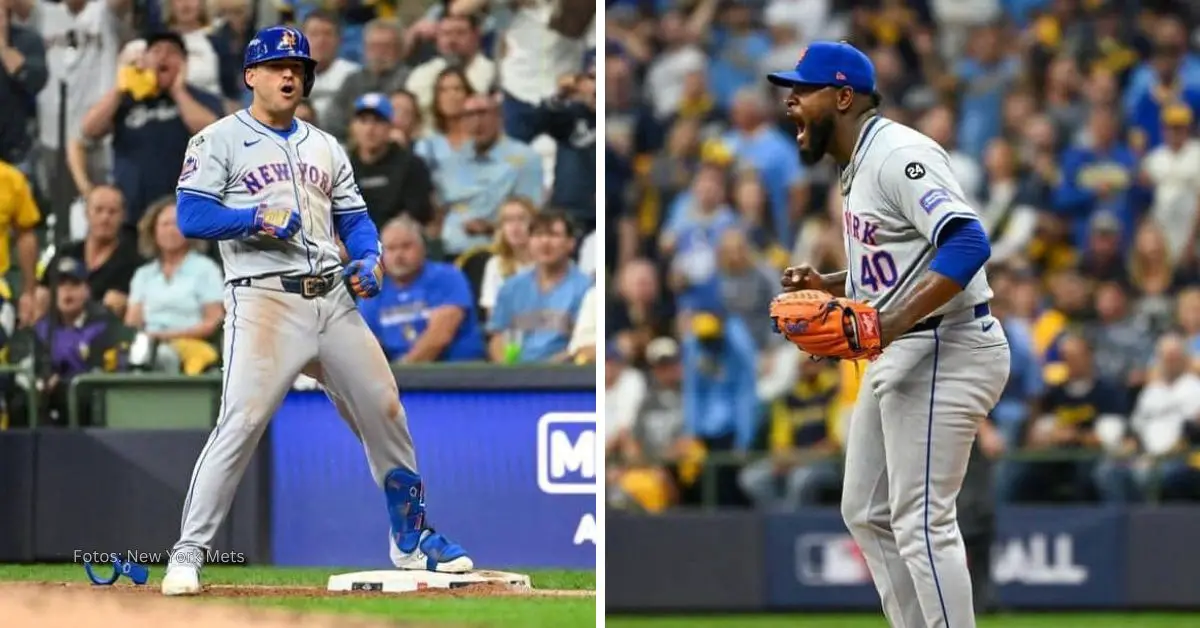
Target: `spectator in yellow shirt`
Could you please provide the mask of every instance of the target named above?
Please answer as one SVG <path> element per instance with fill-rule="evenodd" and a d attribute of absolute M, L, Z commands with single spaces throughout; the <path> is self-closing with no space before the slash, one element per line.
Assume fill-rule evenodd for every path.
<path fill-rule="evenodd" d="M 793 511 L 808 506 L 819 505 L 826 496 L 836 494 L 841 483 L 840 449 L 831 429 L 841 376 L 837 367 L 826 361 L 815 361 L 803 354 L 796 354 L 795 359 L 801 360 L 800 375 L 793 389 L 776 402 L 772 408 L 770 424 L 770 455 L 744 468 L 739 475 L 739 485 L 758 507 Z"/>
<path fill-rule="evenodd" d="M 38 241 L 33 229 L 41 222 L 41 215 L 34 201 L 28 181 L 23 173 L 8 163 L 0 161 L 0 303 L 0 324 L 3 328 L 5 345 L 12 331 L 13 323 L 13 292 L 6 277 L 11 268 L 10 252 L 13 248 L 10 238 L 14 239 L 18 266 L 20 270 L 20 286 L 22 295 L 29 294 L 20 300 L 19 319 L 23 322 L 32 322 L 34 301 L 33 294 L 37 284 L 35 275 L 38 253 Z"/>

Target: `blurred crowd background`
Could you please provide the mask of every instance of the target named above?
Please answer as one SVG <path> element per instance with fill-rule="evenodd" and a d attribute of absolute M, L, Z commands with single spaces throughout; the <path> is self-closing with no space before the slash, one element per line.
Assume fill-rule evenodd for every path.
<path fill-rule="evenodd" d="M 290 23 L 307 35 L 317 65 L 314 89 L 297 114 L 343 141 L 383 244 L 387 275 L 382 295 L 359 306 L 393 362 L 593 363 L 596 354 L 594 276 L 599 253 L 595 243 L 596 10 L 593 0 L 279 0 L 0 0 L 0 307 L 4 363 L 28 368 L 0 379 L 9 395 L 0 427 L 19 424 L 26 415 L 21 390 L 37 387 L 41 423 L 63 424 L 69 381 L 80 373 L 148 371 L 193 375 L 219 370 L 225 284 L 217 246 L 184 240 L 175 223 L 174 193 L 189 138 L 212 122 L 251 103 L 242 77 L 243 49 L 259 28 Z"/>
<path fill-rule="evenodd" d="M 1200 266 L 1197 245 L 1200 154 L 1195 122 L 1200 110 L 1200 5 L 1192 2 L 1093 0 L 617 0 L 606 11 L 605 136 L 607 233 L 606 432 L 610 505 L 653 512 L 700 504 L 794 510 L 817 504 L 836 504 L 840 494 L 842 438 L 864 364 L 809 359 L 772 332 L 765 314 L 786 262 L 810 262 L 826 273 L 846 268 L 834 165 L 801 166 L 794 143 L 795 127 L 783 118 L 783 94 L 765 82 L 766 73 L 791 68 L 811 40 L 848 40 L 868 53 L 876 66 L 883 115 L 915 127 L 944 146 L 992 241 L 992 309 L 1011 339 L 1012 371 L 1002 400 L 981 429 L 972 468 L 987 465 L 987 498 L 1008 502 L 1117 502 L 1200 499 L 1200 459 L 1187 455 L 1200 441 Z"/>

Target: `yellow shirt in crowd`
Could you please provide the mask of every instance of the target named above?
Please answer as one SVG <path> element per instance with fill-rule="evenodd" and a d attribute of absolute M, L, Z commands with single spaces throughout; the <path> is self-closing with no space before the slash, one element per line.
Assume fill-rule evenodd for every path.
<path fill-rule="evenodd" d="M 0 162 L 0 275 L 7 273 L 11 267 L 11 238 L 13 229 L 30 229 L 36 226 L 42 218 L 35 202 L 28 181 L 23 173 L 8 163 Z M 7 299 L 11 298 L 10 294 L 1 295 Z"/>

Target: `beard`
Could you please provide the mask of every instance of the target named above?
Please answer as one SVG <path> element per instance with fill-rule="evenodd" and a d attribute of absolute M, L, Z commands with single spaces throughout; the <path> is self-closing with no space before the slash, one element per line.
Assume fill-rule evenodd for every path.
<path fill-rule="evenodd" d="M 834 133 L 835 125 L 834 116 L 828 115 L 823 118 L 806 125 L 804 132 L 808 147 L 801 146 L 799 154 L 801 161 L 807 166 L 812 166 L 818 163 L 826 154 Z"/>

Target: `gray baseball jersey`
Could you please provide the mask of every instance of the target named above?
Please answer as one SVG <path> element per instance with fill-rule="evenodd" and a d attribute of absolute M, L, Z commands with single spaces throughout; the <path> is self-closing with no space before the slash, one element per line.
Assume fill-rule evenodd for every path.
<path fill-rule="evenodd" d="M 298 119 L 295 131 L 286 139 L 256 120 L 244 109 L 207 126 L 191 140 L 187 150 L 177 189 L 212 198 L 231 208 L 250 208 L 264 204 L 271 208 L 299 208 L 303 226 L 300 236 L 288 241 L 263 236 L 221 241 L 220 248 L 227 280 L 276 274 L 303 275 L 322 275 L 340 267 L 339 251 L 334 234 L 332 214 L 367 210 L 345 151 L 331 135 Z"/>
<path fill-rule="evenodd" d="M 891 625 L 898 628 L 969 628 L 975 625 L 971 585 L 955 508 L 979 422 L 992 410 L 1008 378 L 1009 352 L 1003 329 L 986 309 L 991 292 L 982 269 L 965 288 L 915 330 L 901 335 L 867 366 L 847 433 L 842 514 L 865 557 Z M 865 123 L 852 159 L 842 176 L 846 252 L 848 257 L 847 296 L 869 302 L 884 311 L 898 306 L 930 267 L 941 231 L 953 218 L 977 219 L 952 174 L 946 152 L 928 137 L 896 122 L 877 117 Z"/>
<path fill-rule="evenodd" d="M 199 133 L 188 146 L 177 190 L 213 198 L 229 208 L 248 208 L 264 204 L 273 209 L 299 208 L 303 228 L 287 241 L 260 235 L 220 241 L 226 280 L 222 399 L 217 425 L 199 455 L 184 504 L 180 538 L 174 549 L 179 561 L 202 563 L 229 509 L 242 476 L 270 419 L 301 372 L 317 380 L 346 422 L 363 443 L 373 477 L 381 487 L 387 474 L 398 467 L 417 473 L 415 453 L 404 410 L 390 366 L 339 274 L 342 266 L 335 237 L 334 215 L 366 211 L 345 152 L 330 135 L 301 121 L 286 138 L 261 124 L 244 110 L 217 121 Z M 330 276 L 335 283 L 324 295 L 308 297 L 285 289 L 281 276 Z"/>
<path fill-rule="evenodd" d="M 978 219 L 951 170 L 947 153 L 933 140 L 910 128 L 886 119 L 875 118 L 874 124 L 868 123 L 853 161 L 843 173 L 843 189 L 849 181 L 850 194 L 843 192 L 845 240 L 848 266 L 846 295 L 870 303 L 881 311 L 887 311 L 900 300 L 896 297 L 910 292 L 932 262 L 936 249 L 934 245 L 944 226 L 954 218 Z M 941 314 L 986 302 L 993 296 L 984 273 L 979 272 L 963 291 L 933 314 Z"/>

